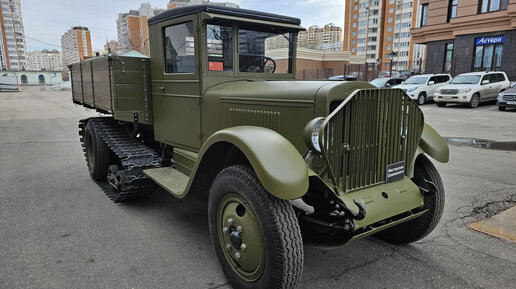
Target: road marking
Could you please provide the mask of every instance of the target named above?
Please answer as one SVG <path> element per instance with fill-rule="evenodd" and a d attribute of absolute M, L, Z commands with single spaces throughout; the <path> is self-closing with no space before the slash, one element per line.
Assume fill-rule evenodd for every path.
<path fill-rule="evenodd" d="M 478 109 L 475 109 L 474 113 L 475 111 L 475 113 L 483 111 L 492 110 L 497 109 L 497 107 L 487 107 L 489 108 L 480 109 L 476 108 Z"/>

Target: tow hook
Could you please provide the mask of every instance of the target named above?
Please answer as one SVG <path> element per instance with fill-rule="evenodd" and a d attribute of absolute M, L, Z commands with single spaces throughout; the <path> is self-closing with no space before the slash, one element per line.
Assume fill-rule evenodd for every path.
<path fill-rule="evenodd" d="M 435 194 L 437 190 L 437 187 L 435 183 L 427 180 L 425 179 L 423 179 L 424 181 L 430 188 L 424 188 L 426 187 L 418 186 L 418 187 L 424 196 L 431 196 Z"/>
<path fill-rule="evenodd" d="M 339 210 L 341 215 L 342 216 L 346 216 L 354 220 L 362 220 L 366 217 L 366 212 L 365 208 L 363 204 L 353 199 L 353 201 L 358 208 L 359 208 L 359 212 L 357 213 L 352 210 L 348 207 L 345 204 L 342 200 L 338 198 L 334 198 L 334 200 L 330 200 L 330 205 L 333 205 L 335 209 Z"/>

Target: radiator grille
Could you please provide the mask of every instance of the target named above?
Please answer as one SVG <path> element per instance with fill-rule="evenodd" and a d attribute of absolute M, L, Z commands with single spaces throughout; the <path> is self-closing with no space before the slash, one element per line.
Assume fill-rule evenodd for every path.
<path fill-rule="evenodd" d="M 327 165 L 326 173 L 332 182 L 336 190 L 343 193 L 385 182 L 387 165 L 403 161 L 405 162 L 405 174 L 409 173 L 412 162 L 424 124 L 423 114 L 415 102 L 400 90 L 396 89 L 374 89 L 370 90 L 357 90 L 336 108 L 325 120 L 322 126 L 319 141 L 322 152 Z"/>

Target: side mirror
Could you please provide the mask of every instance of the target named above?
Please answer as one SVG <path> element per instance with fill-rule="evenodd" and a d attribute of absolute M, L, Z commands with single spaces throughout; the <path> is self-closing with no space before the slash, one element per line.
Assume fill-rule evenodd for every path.
<path fill-rule="evenodd" d="M 406 81 L 402 81 L 401 84 L 404 84 L 405 82 Z"/>
<path fill-rule="evenodd" d="M 429 80 L 428 85 L 432 85 L 435 84 L 435 81 L 430 81 Z"/>
<path fill-rule="evenodd" d="M 489 84 L 489 80 L 485 79 L 487 80 L 482 80 L 481 85 Z"/>
<path fill-rule="evenodd" d="M 386 83 L 385 86 L 386 87 L 388 87 L 392 85 L 390 83 Z"/>

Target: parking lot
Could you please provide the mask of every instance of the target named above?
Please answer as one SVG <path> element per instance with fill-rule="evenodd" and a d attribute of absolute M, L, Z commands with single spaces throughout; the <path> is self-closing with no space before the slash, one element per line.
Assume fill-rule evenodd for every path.
<path fill-rule="evenodd" d="M 207 200 L 196 195 L 179 200 L 159 188 L 150 198 L 121 204 L 113 204 L 90 178 L 79 142 L 77 124 L 79 119 L 99 114 L 72 104 L 70 92 L 29 90 L 18 93 L 0 93 L 0 288 L 230 288 L 218 263 L 210 241 L 207 218 Z M 446 203 L 443 218 L 434 232 L 426 238 L 408 246 L 394 246 L 372 238 L 368 238 L 337 248 L 321 244 L 305 244 L 305 262 L 301 288 L 512 288 L 516 282 L 516 243 L 494 237 L 469 229 L 467 225 L 516 205 L 516 149 L 498 150 L 450 144 L 450 162 L 446 164 L 435 163 L 441 174 L 446 192 Z M 445 137 L 482 139 L 501 142 L 516 141 L 516 110 L 499 111 L 494 103 L 483 103 L 475 110 L 454 104 L 441 108 L 430 102 L 422 106 L 426 121 Z"/>

